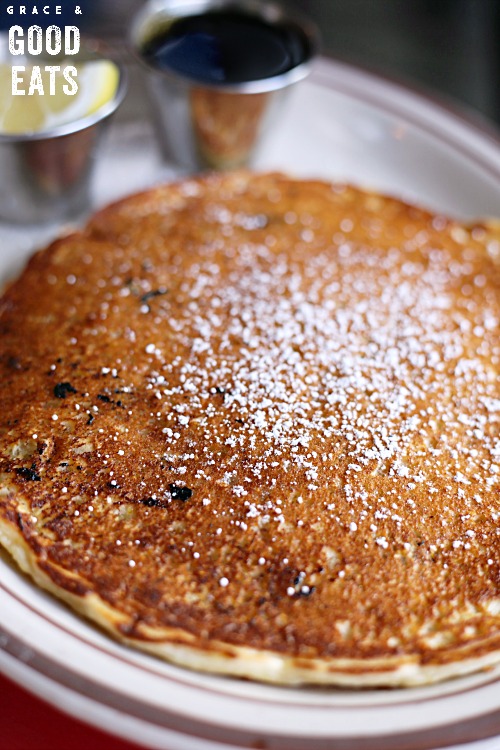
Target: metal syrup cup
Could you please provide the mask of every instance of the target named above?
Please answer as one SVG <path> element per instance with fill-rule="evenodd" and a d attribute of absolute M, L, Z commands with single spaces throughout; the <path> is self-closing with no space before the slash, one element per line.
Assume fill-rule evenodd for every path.
<path fill-rule="evenodd" d="M 285 96 L 291 85 L 305 78 L 309 73 L 319 46 L 317 30 L 311 22 L 287 11 L 277 4 L 261 0 L 149 0 L 133 20 L 130 35 L 134 52 L 145 67 L 157 133 L 164 157 L 170 162 L 189 170 L 208 168 L 223 169 L 246 165 L 251 158 L 262 134 L 278 121 L 278 114 Z M 269 22 L 288 21 L 299 27 L 307 41 L 309 53 L 300 64 L 279 75 L 235 84 L 207 84 L 170 70 L 159 69 L 148 62 L 141 53 L 141 47 L 163 27 L 180 18 L 226 8 L 246 12 Z"/>

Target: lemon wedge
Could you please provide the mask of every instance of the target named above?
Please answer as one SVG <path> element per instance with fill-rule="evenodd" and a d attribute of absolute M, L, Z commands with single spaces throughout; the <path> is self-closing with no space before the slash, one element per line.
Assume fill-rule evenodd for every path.
<path fill-rule="evenodd" d="M 47 131 L 62 125 L 79 120 L 96 112 L 115 96 L 119 82 L 119 71 L 117 66 L 109 60 L 92 61 L 76 65 L 70 60 L 61 62 L 61 70 L 55 73 L 51 94 L 50 73 L 40 66 L 39 74 L 42 83 L 32 95 L 28 95 L 31 77 L 34 73 L 38 75 L 35 66 L 27 66 L 21 74 L 22 80 L 20 88 L 25 91 L 25 96 L 12 95 L 12 68 L 7 64 L 0 65 L 0 134 L 26 134 Z M 77 75 L 73 77 L 79 87 L 75 95 L 66 94 L 64 87 L 68 87 L 68 82 L 61 71 L 67 65 L 73 65 L 77 70 Z"/>

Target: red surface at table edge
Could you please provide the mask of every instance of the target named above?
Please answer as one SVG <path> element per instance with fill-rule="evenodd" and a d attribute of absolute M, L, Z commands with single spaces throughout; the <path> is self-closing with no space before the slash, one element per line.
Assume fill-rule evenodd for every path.
<path fill-rule="evenodd" d="M 1 729 L 0 750 L 74 750 L 145 750 L 139 746 L 112 736 L 86 724 L 83 716 L 80 722 L 54 708 L 40 699 L 27 692 L 0 674 L 0 723 Z"/>

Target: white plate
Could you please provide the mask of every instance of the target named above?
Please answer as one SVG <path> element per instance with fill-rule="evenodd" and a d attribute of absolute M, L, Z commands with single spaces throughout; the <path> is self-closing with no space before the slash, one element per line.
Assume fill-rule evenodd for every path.
<path fill-rule="evenodd" d="M 197 674 L 165 664 L 116 644 L 33 585 L 4 556 L 0 559 L 0 670 L 63 710 L 116 734 L 154 748 L 173 750 L 227 750 L 252 747 L 279 750 L 344 750 L 392 749 L 420 750 L 476 740 L 469 748 L 499 748 L 500 738 L 486 739 L 500 733 L 500 669 L 423 689 L 363 692 L 308 689 L 284 689 Z M 281 169 L 293 174 L 347 180 L 406 198 L 436 210 L 464 218 L 500 214 L 500 146 L 493 136 L 437 105 L 398 86 L 338 63 L 320 60 L 311 78 L 293 91 L 283 123 L 263 142 L 254 164 L 261 169 Z M 159 158 L 147 122 L 115 127 L 98 170 L 95 191 L 97 205 L 175 174 Z M 2 226 L 1 233 L 0 279 L 16 272 L 31 250 L 55 232 L 55 226 L 42 231 Z"/>

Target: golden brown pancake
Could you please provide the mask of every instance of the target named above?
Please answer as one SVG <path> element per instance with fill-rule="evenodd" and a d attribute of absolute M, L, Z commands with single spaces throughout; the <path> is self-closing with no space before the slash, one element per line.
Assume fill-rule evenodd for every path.
<path fill-rule="evenodd" d="M 177 183 L 131 197 L 98 213 L 82 231 L 59 240 L 34 257 L 0 302 L 0 541 L 34 579 L 125 642 L 191 668 L 280 683 L 317 683 L 357 686 L 423 684 L 490 666 L 500 661 L 500 291 L 500 243 L 486 224 L 469 227 L 395 200 L 346 186 L 237 172 Z"/>

